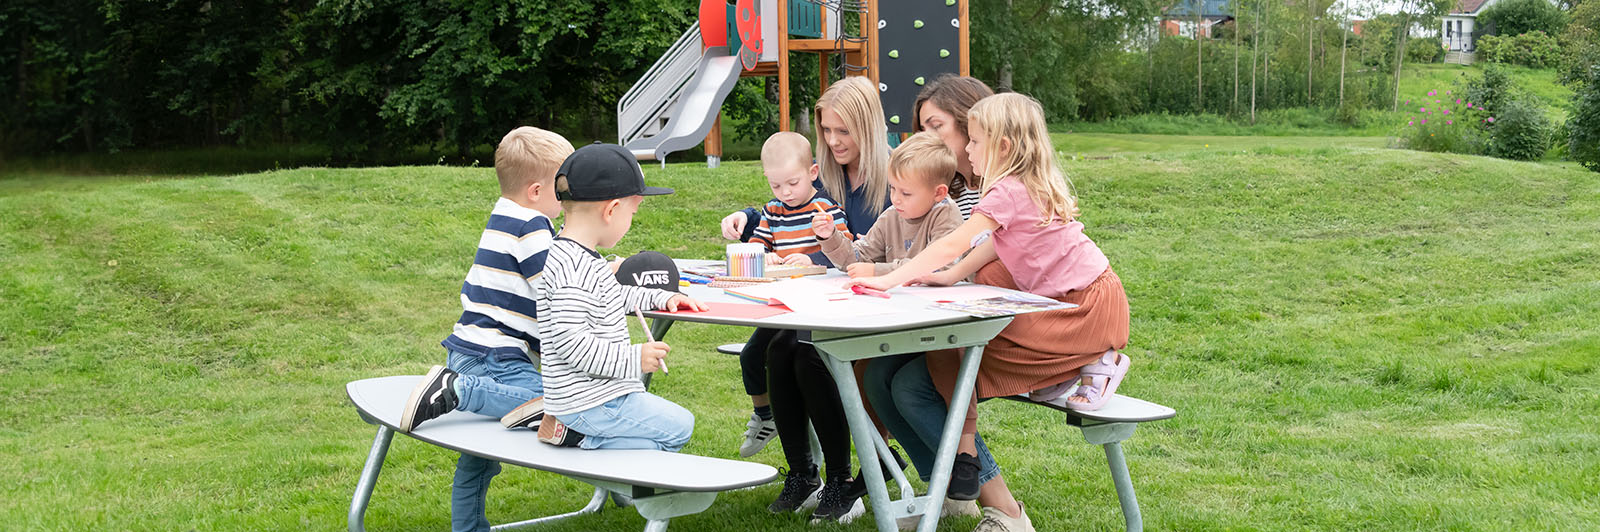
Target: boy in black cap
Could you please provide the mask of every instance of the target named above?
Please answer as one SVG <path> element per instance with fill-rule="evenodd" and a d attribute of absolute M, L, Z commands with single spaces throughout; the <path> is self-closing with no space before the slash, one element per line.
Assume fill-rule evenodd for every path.
<path fill-rule="evenodd" d="M 660 368 L 671 347 L 662 341 L 631 345 L 625 317 L 638 309 L 707 310 L 704 304 L 672 291 L 619 284 L 609 265 L 595 249 L 614 247 L 631 228 L 632 219 L 644 196 L 670 194 L 672 189 L 645 186 L 640 167 L 630 152 L 614 144 L 597 144 L 581 147 L 565 160 L 557 173 L 556 190 L 567 218 L 550 249 L 537 302 L 540 317 L 546 416 L 540 425 L 539 438 L 547 443 L 585 448 L 679 450 L 691 439 L 694 416 L 682 407 L 645 391 L 641 377 Z"/>

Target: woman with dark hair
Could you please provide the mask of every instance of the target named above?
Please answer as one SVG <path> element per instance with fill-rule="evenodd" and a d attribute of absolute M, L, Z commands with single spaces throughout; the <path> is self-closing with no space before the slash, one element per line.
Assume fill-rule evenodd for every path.
<path fill-rule="evenodd" d="M 980 100 L 995 93 L 987 86 L 976 78 L 947 74 L 937 77 L 920 91 L 913 107 L 914 130 L 918 132 L 929 131 L 938 135 L 956 156 L 958 173 L 953 177 L 949 186 L 949 194 L 959 208 L 963 219 L 970 217 L 972 207 L 976 205 L 981 195 L 982 183 L 980 177 L 974 174 L 966 149 L 968 142 L 968 111 Z"/>

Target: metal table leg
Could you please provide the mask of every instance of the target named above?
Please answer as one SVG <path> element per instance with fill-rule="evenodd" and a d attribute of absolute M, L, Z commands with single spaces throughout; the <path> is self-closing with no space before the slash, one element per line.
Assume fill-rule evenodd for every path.
<path fill-rule="evenodd" d="M 350 532 L 365 532 L 364 525 L 364 514 L 369 504 L 373 489 L 380 472 L 394 433 L 393 429 L 379 424 L 373 444 L 352 498 L 352 502 L 348 515 L 348 527 Z"/>

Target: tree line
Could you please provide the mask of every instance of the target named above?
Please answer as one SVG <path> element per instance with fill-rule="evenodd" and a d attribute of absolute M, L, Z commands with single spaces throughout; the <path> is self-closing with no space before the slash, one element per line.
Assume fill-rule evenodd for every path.
<path fill-rule="evenodd" d="M 616 100 L 695 19 L 696 0 L 460 0 L 437 2 L 382 0 L 176 0 L 161 2 L 11 0 L 0 7 L 0 85 L 9 94 L 0 123 L 0 150 L 13 153 L 230 145 L 310 144 L 324 146 L 340 161 L 381 161 L 397 153 L 417 151 L 466 155 L 518 124 L 530 124 L 597 140 L 612 137 Z M 1231 21 L 1213 26 L 1209 38 L 1164 35 L 1157 20 L 1182 2 L 1198 7 L 1201 0 L 971 0 L 972 74 L 998 88 L 1026 92 L 1040 99 L 1055 121 L 1098 120 L 1149 112 L 1226 114 L 1246 119 L 1259 110 L 1290 107 L 1391 108 L 1413 28 L 1434 26 L 1450 0 L 1405 0 L 1400 14 L 1383 15 L 1329 0 L 1234 0 L 1226 7 Z M 724 107 L 738 134 L 754 137 L 775 127 L 775 91 L 750 78 Z M 816 79 L 815 61 L 798 61 L 800 78 Z M 809 110 L 809 101 L 796 101 L 797 116 Z M 798 90 L 795 98 L 814 98 L 814 89 Z M 1352 21 L 1365 20 L 1356 34 Z"/>

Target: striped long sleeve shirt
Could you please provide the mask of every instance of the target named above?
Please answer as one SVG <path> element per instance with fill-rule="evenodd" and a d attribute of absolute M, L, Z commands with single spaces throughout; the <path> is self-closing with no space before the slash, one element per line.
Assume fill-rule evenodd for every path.
<path fill-rule="evenodd" d="M 549 259 L 537 301 L 542 321 L 541 332 L 544 348 L 541 358 L 546 412 L 556 416 L 584 411 L 626 394 L 645 391 L 641 378 L 641 346 L 630 343 L 625 317 L 634 310 L 663 308 L 674 292 L 619 284 L 606 261 L 597 253 L 572 240 L 557 237 L 550 249 Z"/>
<path fill-rule="evenodd" d="M 506 198 L 500 198 L 495 204 L 479 241 L 473 264 L 461 288 L 460 297 L 463 311 L 451 335 L 440 343 L 448 349 L 469 355 L 493 357 L 497 360 L 521 360 L 531 362 L 540 350 L 539 331 L 537 320 L 536 288 L 544 268 L 552 238 L 552 227 L 549 219 L 539 211 L 521 206 Z"/>
<path fill-rule="evenodd" d="M 776 198 L 764 206 L 759 223 L 749 241 L 764 244 L 768 250 L 785 257 L 794 253 L 817 254 L 823 249 L 811 227 L 811 219 L 817 212 L 826 212 L 834 218 L 836 233 L 848 241 L 852 239 L 844 211 L 834 202 L 819 192 L 812 199 L 797 207 L 791 207 Z"/>

